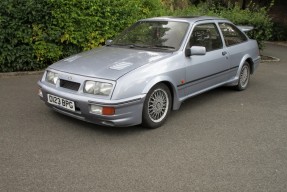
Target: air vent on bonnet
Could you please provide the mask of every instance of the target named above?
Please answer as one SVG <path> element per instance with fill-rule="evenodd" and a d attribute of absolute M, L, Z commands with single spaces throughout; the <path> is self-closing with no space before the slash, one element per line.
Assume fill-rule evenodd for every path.
<path fill-rule="evenodd" d="M 134 64 L 126 62 L 120 62 L 122 63 L 118 63 L 108 68 L 116 70 L 121 70 L 126 68 Z"/>
<path fill-rule="evenodd" d="M 67 62 L 72 62 L 76 60 L 81 57 L 80 55 L 76 55 L 65 59 L 63 60 Z"/>

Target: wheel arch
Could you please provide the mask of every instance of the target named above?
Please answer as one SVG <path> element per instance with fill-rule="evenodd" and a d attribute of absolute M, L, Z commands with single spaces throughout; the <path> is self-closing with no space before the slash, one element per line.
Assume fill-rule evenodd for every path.
<path fill-rule="evenodd" d="M 249 57 L 245 60 L 248 64 L 249 62 L 250 70 L 250 74 L 253 74 L 255 70 L 254 66 L 255 68 L 255 66 L 253 61 L 251 57 Z"/>
<path fill-rule="evenodd" d="M 156 78 L 156 79 L 152 81 L 145 87 L 144 92 L 144 93 L 148 93 L 149 91 L 150 90 L 155 86 L 162 83 L 163 84 L 167 86 L 171 94 L 172 110 L 176 110 L 180 108 L 181 102 L 179 101 L 178 92 L 176 86 L 169 78 Z"/>
<path fill-rule="evenodd" d="M 250 66 L 250 74 L 253 74 L 254 70 L 254 64 L 252 59 L 250 55 L 248 54 L 246 54 L 246 56 L 245 54 L 243 58 L 242 56 L 241 62 L 240 62 L 236 77 L 237 78 L 239 78 L 239 75 L 242 68 L 245 62 L 247 62 Z"/>

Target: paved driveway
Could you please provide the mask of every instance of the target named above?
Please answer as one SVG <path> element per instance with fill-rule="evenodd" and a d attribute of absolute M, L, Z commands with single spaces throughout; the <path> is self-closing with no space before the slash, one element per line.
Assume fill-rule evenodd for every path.
<path fill-rule="evenodd" d="M 226 88 L 220 88 L 190 99 L 183 104 L 179 111 L 173 112 L 167 123 L 161 128 L 154 130 L 146 130 L 138 126 L 129 128 L 107 128 L 79 121 L 59 114 L 49 109 L 38 99 L 36 82 L 41 76 L 35 75 L 0 78 L 0 192 L 30 191 L 50 191 L 85 192 L 91 191 L 102 192 L 155 191 L 170 192 L 181 191 L 185 192 L 198 191 L 214 192 L 248 191 L 252 192 L 261 191 L 279 192 L 287 190 L 287 48 L 269 44 L 264 53 L 281 58 L 281 62 L 273 63 L 262 63 L 255 75 L 252 77 L 250 87 L 245 91 L 239 92 Z"/>

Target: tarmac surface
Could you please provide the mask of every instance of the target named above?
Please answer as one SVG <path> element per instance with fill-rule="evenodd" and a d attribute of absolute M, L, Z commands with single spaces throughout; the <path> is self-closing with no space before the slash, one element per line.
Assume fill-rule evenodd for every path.
<path fill-rule="evenodd" d="M 183 103 L 180 110 L 173 112 L 164 126 L 154 130 L 148 130 L 138 126 L 126 128 L 119 128 L 103 127 L 84 122 L 56 113 L 44 105 L 37 95 L 37 82 L 42 75 L 37 74 L 18 76 L 7 76 L 0 78 L 0 191 L 11 192 L 19 191 L 40 192 L 62 191 L 73 192 L 95 192 L 133 192 L 137 191 L 170 192 L 180 191 L 185 192 L 212 192 L 217 191 L 221 192 L 246 191 L 254 192 L 261 191 L 280 192 L 287 191 L 287 47 L 268 43 L 263 54 L 280 58 L 280 62 L 263 62 L 251 79 L 248 89 L 241 92 L 235 91 L 227 87 L 219 88 L 192 98 Z"/>

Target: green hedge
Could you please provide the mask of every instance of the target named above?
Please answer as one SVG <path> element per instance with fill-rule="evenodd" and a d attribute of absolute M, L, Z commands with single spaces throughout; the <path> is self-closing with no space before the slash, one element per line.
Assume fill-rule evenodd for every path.
<path fill-rule="evenodd" d="M 41 68 L 37 62 L 34 57 L 34 50 L 33 46 L 37 40 L 35 38 L 33 34 L 33 25 L 40 25 L 45 19 L 50 17 L 49 15 L 47 2 L 41 1 L 37 4 L 35 4 L 35 0 L 6 0 L 4 1 L 0 1 L 0 43 L 0 72 L 14 71 L 29 70 L 37 69 Z"/>
<path fill-rule="evenodd" d="M 36 70 L 45 68 L 50 64 L 69 55 L 96 47 L 104 43 L 105 40 L 111 38 L 126 27 L 140 18 L 163 15 L 165 12 L 160 0 L 97 0 L 5 0 L 0 2 L 0 51 L 0 72 Z"/>
<path fill-rule="evenodd" d="M 227 9 L 220 8 L 206 4 L 202 4 L 198 6 L 190 6 L 184 10 L 173 11 L 166 9 L 163 5 L 161 0 L 57 0 L 2 0 L 0 4 L 0 72 L 23 71 L 43 69 L 52 63 L 67 56 L 102 45 L 106 39 L 110 39 L 132 23 L 141 18 L 144 18 L 163 15 L 214 15 L 227 18 L 237 24 L 252 25 L 257 28 L 249 35 L 259 41 L 261 48 L 262 40 L 270 39 L 272 24 L 264 8 L 255 10 L 255 9 L 240 10 L 238 6 L 231 7 Z"/>

